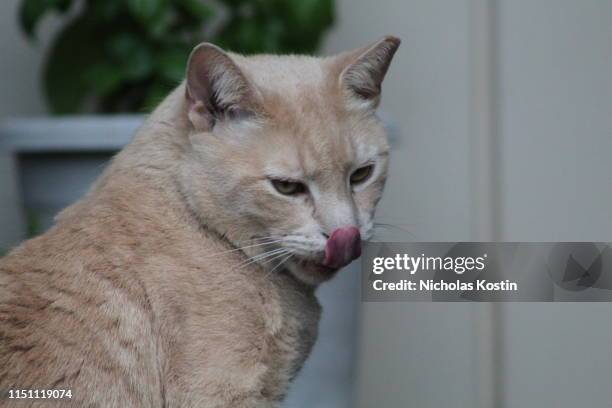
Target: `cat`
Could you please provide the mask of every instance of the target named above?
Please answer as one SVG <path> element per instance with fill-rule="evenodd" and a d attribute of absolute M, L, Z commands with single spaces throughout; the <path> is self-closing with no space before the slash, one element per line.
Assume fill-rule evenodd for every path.
<path fill-rule="evenodd" d="M 72 397 L 55 401 L 58 406 L 89 407 L 278 407 L 316 340 L 320 309 L 314 289 L 360 255 L 361 243 L 372 235 L 374 211 L 382 194 L 387 172 L 389 148 L 383 127 L 375 113 L 380 100 L 381 84 L 401 40 L 388 36 L 367 47 L 324 58 L 306 56 L 236 55 L 205 42 L 195 48 L 188 61 L 186 79 L 159 105 L 82 199 L 60 213 L 50 231 L 19 246 L 0 261 L 0 389 L 69 389 Z M 28 399 L 19 402 L 27 406 L 54 406 L 50 400 Z M 16 401 L 3 397 L 0 406 L 12 406 Z"/>

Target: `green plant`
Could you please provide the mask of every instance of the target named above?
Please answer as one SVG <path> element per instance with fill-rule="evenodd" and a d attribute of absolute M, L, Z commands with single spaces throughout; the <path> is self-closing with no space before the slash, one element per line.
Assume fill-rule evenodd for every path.
<path fill-rule="evenodd" d="M 41 217 L 39 213 L 32 209 L 26 209 L 26 238 L 31 238 L 35 237 L 43 232 L 44 232 L 42 226 Z"/>
<path fill-rule="evenodd" d="M 19 16 L 21 26 L 30 39 L 35 39 L 35 31 L 40 19 L 51 13 L 65 14 L 69 20 L 53 41 L 45 64 L 43 76 L 44 89 L 51 111 L 60 114 L 79 112 L 87 109 L 102 112 L 130 112 L 147 110 L 152 107 L 183 78 L 186 60 L 192 47 L 204 40 L 213 42 L 224 48 L 241 53 L 311 53 L 316 50 L 326 29 L 333 23 L 333 0 L 61 0 L 22 0 Z"/>

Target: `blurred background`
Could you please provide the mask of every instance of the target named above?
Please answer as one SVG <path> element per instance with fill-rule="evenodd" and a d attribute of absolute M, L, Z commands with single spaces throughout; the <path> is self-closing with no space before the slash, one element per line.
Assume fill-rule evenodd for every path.
<path fill-rule="evenodd" d="M 381 111 L 393 135 L 392 170 L 377 220 L 399 228 L 381 231 L 377 240 L 446 241 L 612 241 L 612 0 L 289 0 L 263 1 L 135 0 L 82 1 L 54 0 L 4 0 L 0 5 L 0 192 L 0 248 L 9 248 L 27 236 L 44 230 L 57 210 L 77 198 L 102 169 L 111 154 L 126 143 L 146 112 L 179 80 L 191 44 L 205 38 L 239 51 L 332 53 L 370 43 L 386 33 L 399 36 L 404 40 L 385 81 Z M 320 291 L 325 306 L 320 340 L 291 392 L 286 407 L 459 407 L 540 408 L 609 407 L 612 400 L 612 317 L 612 306 L 605 304 L 526 304 L 359 303 L 359 267 L 354 265 Z"/>

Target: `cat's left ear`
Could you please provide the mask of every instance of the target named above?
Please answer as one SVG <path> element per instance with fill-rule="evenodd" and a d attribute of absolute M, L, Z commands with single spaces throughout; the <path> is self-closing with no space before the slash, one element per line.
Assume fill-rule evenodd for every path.
<path fill-rule="evenodd" d="M 188 105 L 188 118 L 196 130 L 207 131 L 211 130 L 216 121 L 242 117 L 246 114 L 251 114 L 257 112 L 257 92 L 231 57 L 220 48 L 210 43 L 202 43 L 192 50 L 187 66 L 186 81 L 186 97 Z"/>
<path fill-rule="evenodd" d="M 377 42 L 369 46 L 345 53 L 341 54 L 337 57 L 342 70 L 340 74 L 340 84 L 347 93 L 354 105 L 371 109 L 375 109 L 380 102 L 381 86 L 393 57 L 401 42 L 399 38 L 391 36 L 386 36 Z"/>

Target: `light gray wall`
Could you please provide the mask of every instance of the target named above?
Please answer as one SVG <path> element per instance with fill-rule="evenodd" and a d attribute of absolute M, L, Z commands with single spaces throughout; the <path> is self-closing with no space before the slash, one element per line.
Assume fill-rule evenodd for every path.
<path fill-rule="evenodd" d="M 2 55 L 2 62 L 0 68 L 0 119 L 8 116 L 38 114 L 46 112 L 40 86 L 39 76 L 41 68 L 41 63 L 44 53 L 40 51 L 46 49 L 53 22 L 46 21 L 38 37 L 37 45 L 28 43 L 17 25 L 17 19 L 18 5 L 22 2 L 18 0 L 3 0 L 0 4 L 0 55 Z"/>
<path fill-rule="evenodd" d="M 612 2 L 604 0 L 534 0 L 396 1 L 340 0 L 340 25 L 330 44 L 340 47 L 388 32 L 400 35 L 405 40 L 385 86 L 383 108 L 397 119 L 404 138 L 397 151 L 381 218 L 391 214 L 396 222 L 409 223 L 413 240 L 478 239 L 475 226 L 490 223 L 492 239 L 513 241 L 612 240 L 612 159 Z M 612 376 L 612 359 L 606 349 L 612 338 L 610 311 L 607 305 L 570 304 L 566 305 L 513 304 L 490 306 L 395 304 L 367 304 L 363 306 L 361 364 L 358 393 L 362 406 L 469 407 L 544 407 L 609 406 L 612 393 L 606 383 Z M 478 179 L 481 166 L 470 167 L 470 160 L 483 160 L 468 148 L 477 139 L 478 127 L 468 119 L 484 115 L 488 124 L 489 154 L 492 185 L 482 191 L 492 197 L 471 196 L 470 180 Z M 469 33 L 476 25 L 491 29 L 491 37 L 482 42 Z M 485 202 L 492 219 L 479 220 L 479 204 Z M 486 73 L 477 65 L 482 62 L 492 71 L 479 89 L 476 85 Z M 474 104 L 480 90 L 490 106 Z M 492 14 L 467 12 L 475 7 L 489 8 Z M 489 21 L 469 21 L 476 15 Z"/>
<path fill-rule="evenodd" d="M 0 4 L 0 53 L 2 61 L 0 65 L 0 121 L 7 117 L 18 116 L 38 115 L 46 112 L 40 88 L 39 77 L 43 55 L 42 50 L 46 49 L 49 39 L 49 35 L 56 25 L 54 21 L 46 21 L 41 28 L 37 45 L 28 44 L 17 25 L 17 11 L 20 0 L 3 0 Z M 0 249 L 5 249 L 17 243 L 23 237 L 23 228 L 22 215 L 18 206 L 14 163 L 10 157 L 0 155 L 0 225 L 2 229 L 0 236 Z"/>
<path fill-rule="evenodd" d="M 597 241 L 612 242 L 612 48 L 612 2 L 603 0 L 500 0 L 498 14 L 499 44 L 499 126 L 501 170 L 501 238 L 505 240 L 552 241 Z M 538 407 L 542 408 L 607 407 L 612 399 L 612 354 L 608 351 L 612 340 L 612 311 L 609 304 L 505 304 L 499 316 L 503 342 L 499 370 L 501 387 L 499 396 L 501 408 Z"/>
<path fill-rule="evenodd" d="M 545 240 L 612 241 L 612 162 L 609 157 L 612 152 L 612 1 L 598 0 L 504 0 L 499 2 L 499 64 L 500 70 L 499 111 L 500 151 L 502 182 L 502 238 L 508 240 Z"/>
<path fill-rule="evenodd" d="M 380 207 L 379 221 L 403 224 L 417 240 L 465 239 L 470 232 L 469 189 L 464 184 L 468 178 L 469 163 L 466 159 L 469 155 L 469 96 L 468 0 L 337 0 L 339 25 L 331 36 L 326 48 L 330 52 L 363 46 L 387 34 L 399 36 L 403 42 L 394 60 L 384 84 L 381 111 L 388 114 L 398 123 L 400 131 L 400 144 L 392 151 L 392 165 L 388 187 Z"/>

